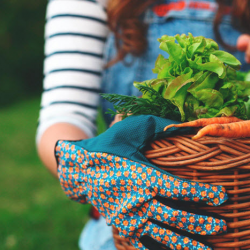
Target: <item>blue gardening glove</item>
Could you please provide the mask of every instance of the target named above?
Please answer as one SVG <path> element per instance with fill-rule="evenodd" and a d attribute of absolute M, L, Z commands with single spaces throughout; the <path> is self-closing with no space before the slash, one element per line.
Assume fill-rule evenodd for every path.
<path fill-rule="evenodd" d="M 163 127 L 176 122 L 170 120 L 148 115 L 141 116 L 131 116 L 117 123 L 101 135 L 91 139 L 79 141 L 58 141 L 56 147 L 56 156 L 58 164 L 58 173 L 61 186 L 68 197 L 81 203 L 91 203 L 106 219 L 108 225 L 114 225 L 119 231 L 120 236 L 129 238 L 131 243 L 138 249 L 143 250 L 148 249 L 141 243 L 140 238 L 145 235 L 149 236 L 158 242 L 163 244 L 172 249 L 185 249 L 206 250 L 213 249 L 199 240 L 191 234 L 202 235 L 213 235 L 227 231 L 226 221 L 207 215 L 202 215 L 180 210 L 164 204 L 157 197 L 162 197 L 174 200 L 191 201 L 199 203 L 205 203 L 211 206 L 218 206 L 227 200 L 227 195 L 224 187 L 200 183 L 179 178 L 155 166 L 148 161 L 143 154 L 146 145 L 160 137 L 172 136 L 180 133 L 184 129 L 173 128 L 164 132 Z M 167 227 L 159 226 L 158 220 Z"/>

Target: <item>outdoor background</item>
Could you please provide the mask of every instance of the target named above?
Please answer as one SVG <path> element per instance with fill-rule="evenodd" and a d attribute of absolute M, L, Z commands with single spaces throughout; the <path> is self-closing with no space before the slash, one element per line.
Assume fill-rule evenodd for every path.
<path fill-rule="evenodd" d="M 0 160 L 1 164 L 0 171 L 0 250 L 42 250 L 46 249 L 61 250 L 77 250 L 78 238 L 84 224 L 88 219 L 89 206 L 84 206 L 69 200 L 63 193 L 58 182 L 43 166 L 38 159 L 35 147 L 35 135 L 39 109 L 43 75 L 43 40 L 46 0 L 37 0 L 33 1 L 23 0 L 0 0 L 0 7 Z M 99 121 L 99 129 L 102 130 L 102 123 Z"/>

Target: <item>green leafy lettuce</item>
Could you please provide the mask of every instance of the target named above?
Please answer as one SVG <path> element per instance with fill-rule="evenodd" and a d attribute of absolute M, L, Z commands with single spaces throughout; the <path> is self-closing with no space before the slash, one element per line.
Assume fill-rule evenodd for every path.
<path fill-rule="evenodd" d="M 241 64 L 232 54 L 219 50 L 218 44 L 213 40 L 201 36 L 195 37 L 189 32 L 188 36 L 184 34 L 183 35 L 169 36 L 165 35 L 158 39 L 161 49 L 169 54 L 169 58 L 165 58 L 160 54 L 156 60 L 153 72 L 158 75 L 156 79 L 152 79 L 142 82 L 134 82 L 134 86 L 142 92 L 142 99 L 147 100 L 147 104 L 152 106 L 151 112 L 162 117 L 173 118 L 183 121 L 189 121 L 201 118 L 206 118 L 220 116 L 235 116 L 242 119 L 248 119 L 248 112 L 246 106 L 248 102 L 250 93 L 250 73 L 246 74 L 239 71 Z M 114 107 L 119 110 L 116 113 L 129 112 L 128 102 L 131 107 L 136 104 L 146 105 L 143 101 L 139 101 L 138 98 L 121 96 L 114 98 L 114 93 L 110 99 L 107 93 L 103 97 L 114 103 L 120 102 Z M 146 109 L 137 107 L 136 114 L 144 114 Z M 166 110 L 171 110 L 175 112 L 166 112 Z M 150 108 L 147 106 L 147 113 Z"/>
<path fill-rule="evenodd" d="M 200 118 L 206 118 L 220 116 L 235 116 L 243 119 L 247 119 L 246 104 L 249 98 L 250 92 L 250 82 L 243 79 L 243 75 L 236 73 L 240 68 L 241 63 L 232 54 L 220 50 L 217 43 L 211 39 L 200 36 L 194 38 L 190 32 L 187 37 L 184 33 L 183 35 L 169 36 L 165 35 L 159 39 L 161 49 L 169 54 L 168 60 L 161 55 L 157 58 L 153 72 L 157 74 L 157 79 L 165 80 L 164 88 L 156 88 L 151 82 L 157 81 L 155 79 L 139 83 L 137 82 L 133 85 L 138 88 L 141 85 L 147 85 L 160 92 L 161 96 L 171 101 L 178 108 L 181 115 L 181 121 L 188 121 Z M 141 97 L 146 99 L 146 94 Z"/>

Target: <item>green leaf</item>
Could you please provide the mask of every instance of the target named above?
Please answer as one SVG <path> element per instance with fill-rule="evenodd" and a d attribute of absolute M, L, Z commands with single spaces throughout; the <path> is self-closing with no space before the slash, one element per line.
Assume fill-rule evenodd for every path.
<path fill-rule="evenodd" d="M 241 119 L 247 120 L 248 118 L 247 116 L 245 103 L 243 101 L 239 101 L 238 103 L 230 107 L 233 107 L 231 108 L 235 107 L 237 108 L 234 113 L 233 116 L 237 117 Z"/>
<path fill-rule="evenodd" d="M 216 115 L 217 116 L 235 116 L 235 113 L 238 107 L 235 105 L 233 106 L 228 106 L 220 110 Z"/>
<path fill-rule="evenodd" d="M 247 72 L 244 80 L 246 81 L 250 81 L 250 71 L 248 72 Z"/>
<path fill-rule="evenodd" d="M 168 83 L 169 82 L 165 79 L 153 79 L 149 80 L 141 82 L 134 82 L 134 86 L 138 89 L 140 90 L 141 88 L 141 86 L 146 86 L 151 88 L 156 91 L 162 96 L 163 96 L 167 87 Z M 143 93 L 142 98 L 148 99 L 152 98 L 152 94 L 151 96 L 150 92 L 146 91 L 147 92 L 141 92 Z"/>
<path fill-rule="evenodd" d="M 152 73 L 159 73 L 162 69 L 163 66 L 167 63 L 168 63 L 169 60 L 164 58 L 161 54 L 157 57 L 155 64 L 155 68 L 151 70 L 154 72 Z M 171 63 L 169 63 L 168 68 L 170 64 Z"/>
<path fill-rule="evenodd" d="M 175 37 L 166 35 L 163 35 L 161 38 L 157 39 L 160 43 L 163 42 L 171 41 L 175 41 Z"/>
<path fill-rule="evenodd" d="M 173 80 L 175 78 L 171 73 L 172 69 L 171 65 L 171 61 L 170 63 L 169 61 L 165 63 L 159 71 L 158 75 L 157 76 L 158 79 L 161 79 L 166 78 L 170 80 Z"/>
<path fill-rule="evenodd" d="M 238 96 L 242 98 L 244 98 L 250 96 L 250 81 L 232 81 L 234 85 L 235 85 L 238 92 Z"/>
<path fill-rule="evenodd" d="M 199 42 L 193 43 L 190 47 L 189 45 L 188 52 L 189 54 L 192 59 L 193 55 L 198 53 L 201 54 L 204 52 L 206 44 L 204 37 L 203 40 L 202 38 Z"/>
<path fill-rule="evenodd" d="M 183 85 L 185 83 L 189 80 L 191 79 L 193 81 L 192 77 L 191 77 L 193 72 L 192 69 L 188 68 L 187 67 L 185 74 L 181 75 L 176 78 L 171 82 L 169 83 L 167 88 L 164 94 L 164 98 L 169 99 L 173 98 L 173 95 L 174 97 L 176 93 Z"/>
<path fill-rule="evenodd" d="M 237 79 L 237 73 L 235 69 L 229 66 L 226 66 L 226 76 L 225 80 L 233 80 Z"/>
<path fill-rule="evenodd" d="M 209 88 L 211 89 L 215 88 L 216 83 L 219 81 L 218 75 L 212 72 L 206 72 L 192 84 L 188 90 L 188 92 L 193 93 L 191 94 L 195 97 L 197 97 L 197 92 L 203 89 Z"/>
<path fill-rule="evenodd" d="M 243 104 L 245 104 L 246 110 L 246 114 L 249 120 L 250 118 L 250 99 L 249 99 Z"/>
<path fill-rule="evenodd" d="M 237 70 L 239 70 L 241 65 L 241 62 L 237 59 L 231 54 L 227 52 L 219 50 L 211 52 L 212 55 L 216 56 L 219 60 L 228 65 Z"/>
<path fill-rule="evenodd" d="M 205 37 L 206 43 L 206 49 L 210 51 L 213 50 L 218 50 L 219 48 L 218 44 L 212 39 L 206 38 Z"/>
<path fill-rule="evenodd" d="M 194 111 L 197 113 L 197 117 L 198 119 L 203 118 L 209 118 L 216 117 L 216 113 L 217 114 L 219 110 L 215 108 L 204 107 L 200 107 Z"/>
<path fill-rule="evenodd" d="M 184 111 L 186 119 L 186 120 L 191 121 L 197 119 L 197 114 L 195 112 L 196 108 L 197 110 L 200 105 L 200 102 L 193 96 L 189 94 L 189 96 L 188 94 L 184 103 Z"/>
<path fill-rule="evenodd" d="M 236 74 L 236 80 L 241 81 L 250 81 L 250 71 L 246 72 L 241 71 L 237 71 Z"/>
<path fill-rule="evenodd" d="M 169 54 L 177 64 L 180 64 L 183 60 L 185 57 L 184 53 L 180 45 L 175 43 L 174 41 L 168 41 L 166 42 L 165 42 Z"/>
<path fill-rule="evenodd" d="M 190 44 L 193 44 L 194 42 L 194 38 L 192 34 L 193 33 L 188 32 L 188 39 Z M 182 34 L 184 35 L 186 34 Z M 187 36 L 185 36 L 185 37 L 186 37 Z"/>
<path fill-rule="evenodd" d="M 178 33 L 175 37 L 180 46 L 184 49 L 185 52 L 187 47 L 189 44 L 190 44 L 188 39 L 187 39 L 186 35 L 183 34 L 181 37 Z"/>
<path fill-rule="evenodd" d="M 167 43 L 167 42 L 172 41 L 174 42 L 175 40 L 175 38 L 171 36 L 163 35 L 165 36 L 163 36 L 159 39 L 157 40 L 161 43 L 160 44 L 159 48 L 168 53 L 169 53 L 169 49 Z"/>
<path fill-rule="evenodd" d="M 204 103 L 206 107 L 217 108 L 221 108 L 224 102 L 223 97 L 223 95 L 218 91 L 214 89 L 208 88 L 197 91 L 196 95 L 198 100 Z"/>
<path fill-rule="evenodd" d="M 222 87 L 219 90 L 219 91 L 222 95 L 224 100 L 224 106 L 226 106 L 237 101 L 238 96 L 238 92 L 235 85 L 234 84 L 230 82 L 225 82 L 227 83 L 224 83 Z"/>
<path fill-rule="evenodd" d="M 185 122 L 185 118 L 184 107 L 183 107 L 187 93 L 187 90 L 191 84 L 194 80 L 191 76 L 193 72 L 191 69 L 185 71 L 189 71 L 189 72 L 176 78 L 171 82 L 169 84 L 165 92 L 164 97 L 166 99 L 170 100 L 173 104 L 177 106 L 181 114 L 181 120 Z"/>
<path fill-rule="evenodd" d="M 201 63 L 201 57 L 197 57 L 200 59 L 198 61 L 197 59 L 191 64 L 193 68 L 200 70 L 207 70 L 215 73 L 218 74 L 219 78 L 223 79 L 225 76 L 226 72 L 226 68 L 224 64 L 215 56 L 211 54 L 209 57 L 209 62 L 205 63 Z"/>

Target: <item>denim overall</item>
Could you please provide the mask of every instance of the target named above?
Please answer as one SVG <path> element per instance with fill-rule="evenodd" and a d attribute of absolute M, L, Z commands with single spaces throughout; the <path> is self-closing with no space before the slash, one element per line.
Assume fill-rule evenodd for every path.
<path fill-rule="evenodd" d="M 156 39 L 166 34 L 172 36 L 179 34 L 188 34 L 189 31 L 195 36 L 202 36 L 216 40 L 213 31 L 213 20 L 218 5 L 212 0 L 200 1 L 202 0 L 188 0 L 184 1 L 178 0 L 163 0 L 146 12 L 143 18 L 144 22 L 148 24 L 148 34 L 147 32 L 148 47 L 147 51 L 140 57 L 134 57 L 128 54 L 125 59 L 126 64 L 119 62 L 104 71 L 102 81 L 102 93 L 115 93 L 125 95 L 131 95 L 138 96 L 141 94 L 133 85 L 133 81 L 143 81 L 157 77 L 152 71 L 156 58 L 160 54 L 164 55 L 164 57 L 168 57 L 167 53 L 159 49 L 159 43 Z M 110 227 L 106 226 L 104 218 L 102 218 L 97 221 L 91 220 L 86 226 L 80 238 L 79 244 L 81 249 L 88 250 L 115 250 Z M 225 15 L 219 28 L 221 36 L 226 43 L 235 46 L 237 39 L 241 33 L 232 27 L 230 15 Z M 116 53 L 114 35 L 110 34 L 107 40 L 104 57 L 105 63 L 108 62 L 115 57 Z M 109 125 L 113 118 L 105 113 L 109 108 L 114 109 L 112 104 L 102 99 L 101 104 L 106 123 Z M 241 61 L 242 65 L 241 70 L 245 71 L 250 69 L 250 65 L 245 64 L 244 53 L 238 51 L 233 53 L 235 57 Z M 220 51 L 225 49 L 219 44 Z"/>

